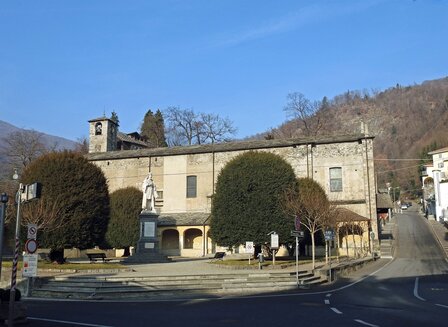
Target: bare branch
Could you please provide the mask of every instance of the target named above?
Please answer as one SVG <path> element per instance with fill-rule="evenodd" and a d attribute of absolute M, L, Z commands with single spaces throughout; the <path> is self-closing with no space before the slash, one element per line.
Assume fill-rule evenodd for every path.
<path fill-rule="evenodd" d="M 7 158 L 10 164 L 17 167 L 24 168 L 31 162 L 45 153 L 49 152 L 49 149 L 43 144 L 42 140 L 43 134 L 32 130 L 24 130 L 11 133 L 6 137 L 4 137 L 2 141 L 3 145 L 0 149 L 1 154 Z"/>
<path fill-rule="evenodd" d="M 55 230 L 64 226 L 66 222 L 60 219 L 60 214 L 63 208 L 58 200 L 51 201 L 45 198 L 41 198 L 32 202 L 23 204 L 22 209 L 22 225 L 32 224 L 36 224 L 39 230 Z"/>

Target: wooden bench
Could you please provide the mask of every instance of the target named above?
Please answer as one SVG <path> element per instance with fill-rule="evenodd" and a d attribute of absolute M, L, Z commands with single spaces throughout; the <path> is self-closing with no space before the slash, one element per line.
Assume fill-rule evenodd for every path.
<path fill-rule="evenodd" d="M 211 259 L 216 260 L 223 260 L 223 257 L 226 255 L 225 252 L 216 252 L 213 258 Z"/>
<path fill-rule="evenodd" d="M 99 253 L 88 253 L 86 254 L 88 257 L 90 261 L 90 263 L 97 262 L 97 261 L 101 261 L 105 263 L 111 260 L 111 259 L 106 258 L 106 254 L 102 252 L 97 252 Z"/>

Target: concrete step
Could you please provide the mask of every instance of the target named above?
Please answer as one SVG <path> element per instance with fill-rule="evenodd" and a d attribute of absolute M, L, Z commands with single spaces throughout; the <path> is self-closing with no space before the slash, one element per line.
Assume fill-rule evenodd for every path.
<path fill-rule="evenodd" d="M 293 289 L 297 288 L 296 273 L 287 272 L 285 273 L 262 273 L 226 275 L 178 276 L 173 277 L 161 276 L 157 278 L 149 277 L 120 278 L 116 277 L 108 278 L 102 277 L 98 279 L 90 277 L 67 277 L 43 278 L 36 282 L 32 292 L 32 297 L 71 298 L 85 299 L 90 298 L 123 298 L 169 296 L 197 296 L 197 294 L 246 294 Z M 326 279 L 308 272 L 300 272 L 299 279 L 301 285 L 308 285 L 324 283 Z"/>

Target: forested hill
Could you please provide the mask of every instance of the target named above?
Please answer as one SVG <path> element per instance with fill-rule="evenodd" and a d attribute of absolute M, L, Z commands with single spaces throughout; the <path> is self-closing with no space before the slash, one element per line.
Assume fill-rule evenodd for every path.
<path fill-rule="evenodd" d="M 448 77 L 440 79 L 424 82 L 420 85 L 405 86 L 397 85 L 384 91 L 349 91 L 328 101 L 321 108 L 317 113 L 324 123 L 318 134 L 334 134 L 359 132 L 361 127 L 361 120 L 367 124 L 369 133 L 375 136 L 374 147 L 375 164 L 379 183 L 378 187 L 385 187 L 384 182 L 392 182 L 396 185 L 411 191 L 419 191 L 419 182 L 418 161 L 381 160 L 385 159 L 416 159 L 431 150 L 443 147 L 448 145 Z M 296 119 L 287 122 L 268 133 L 274 137 L 292 137 L 301 135 L 302 131 L 300 120 Z"/>

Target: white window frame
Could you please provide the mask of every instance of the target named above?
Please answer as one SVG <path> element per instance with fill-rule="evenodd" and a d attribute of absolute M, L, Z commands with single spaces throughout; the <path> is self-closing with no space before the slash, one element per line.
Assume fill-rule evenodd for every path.
<path fill-rule="evenodd" d="M 343 180 L 342 167 L 333 167 L 329 168 L 329 176 L 330 192 L 342 192 L 343 190 Z"/>

